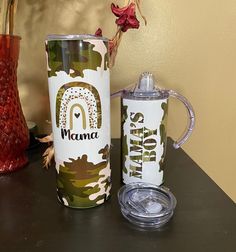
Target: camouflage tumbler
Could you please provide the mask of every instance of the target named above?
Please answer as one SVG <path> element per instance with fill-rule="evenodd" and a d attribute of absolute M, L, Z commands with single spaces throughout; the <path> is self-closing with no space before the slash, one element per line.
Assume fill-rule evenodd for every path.
<path fill-rule="evenodd" d="M 88 208 L 96 206 L 103 203 L 110 196 L 111 182 L 111 174 L 109 157 L 110 153 L 110 89 L 108 40 L 104 38 L 90 35 L 49 35 L 46 41 L 46 45 L 48 68 L 48 75 L 49 91 L 54 144 L 55 150 L 55 158 L 57 174 L 57 188 L 58 198 L 61 203 L 69 207 L 78 208 Z"/>

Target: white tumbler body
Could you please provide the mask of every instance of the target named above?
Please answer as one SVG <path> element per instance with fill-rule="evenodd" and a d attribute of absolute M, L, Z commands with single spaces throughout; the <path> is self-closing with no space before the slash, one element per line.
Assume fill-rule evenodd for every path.
<path fill-rule="evenodd" d="M 167 99 L 152 99 L 154 100 L 146 99 L 132 99 L 131 94 L 129 98 L 122 98 L 122 173 L 123 183 L 128 184 L 134 182 L 148 182 L 157 185 L 161 185 L 163 182 L 163 163 L 165 154 L 166 140 L 166 128 L 167 110 L 168 106 Z"/>

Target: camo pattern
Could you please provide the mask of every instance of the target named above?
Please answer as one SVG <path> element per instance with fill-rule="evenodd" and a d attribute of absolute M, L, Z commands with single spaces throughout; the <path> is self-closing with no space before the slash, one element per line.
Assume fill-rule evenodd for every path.
<path fill-rule="evenodd" d="M 71 207 L 82 208 L 86 208 L 93 207 L 104 202 L 109 195 L 111 187 L 111 180 L 110 175 L 106 175 L 102 173 L 102 170 L 106 169 L 109 162 L 110 147 L 107 145 L 97 153 L 102 154 L 103 161 L 97 164 L 92 164 L 94 163 L 88 161 L 88 156 L 85 154 L 80 157 L 76 159 L 70 158 L 70 162 L 64 162 L 64 165 L 61 165 L 59 169 L 59 173 L 57 176 L 57 181 L 58 195 L 59 199 L 62 203 Z M 93 184 L 96 183 L 96 185 Z"/>
<path fill-rule="evenodd" d="M 46 44 L 46 49 L 48 57 L 48 75 L 49 77 L 53 76 L 57 76 L 56 72 L 64 71 L 73 78 L 79 76 L 84 77 L 83 71 L 87 69 L 97 70 L 97 67 L 101 67 L 102 61 L 102 56 L 99 52 L 94 50 L 95 45 L 89 42 L 86 42 L 82 40 L 70 40 L 60 41 L 57 40 L 53 41 L 48 41 Z M 105 71 L 108 67 L 108 53 L 106 53 L 104 58 L 104 62 L 103 66 Z M 107 47 L 107 42 L 104 41 L 105 46 Z"/>
<path fill-rule="evenodd" d="M 163 102 L 161 105 L 162 110 L 163 108 L 163 115 L 159 130 L 160 130 L 160 142 L 161 146 L 163 143 L 163 152 L 159 163 L 160 167 L 160 170 L 164 170 L 163 169 L 164 160 L 166 152 L 167 135 L 166 131 L 167 125 L 168 106 L 168 102 Z"/>

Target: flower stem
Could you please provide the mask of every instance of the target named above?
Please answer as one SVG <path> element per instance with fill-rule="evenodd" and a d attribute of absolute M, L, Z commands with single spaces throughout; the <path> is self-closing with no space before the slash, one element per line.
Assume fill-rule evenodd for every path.
<path fill-rule="evenodd" d="M 2 25 L 2 34 L 8 34 L 13 35 L 14 25 L 14 17 L 16 10 L 18 0 L 3 0 L 1 5 Z M 9 25 L 9 31 L 7 31 L 8 23 Z"/>

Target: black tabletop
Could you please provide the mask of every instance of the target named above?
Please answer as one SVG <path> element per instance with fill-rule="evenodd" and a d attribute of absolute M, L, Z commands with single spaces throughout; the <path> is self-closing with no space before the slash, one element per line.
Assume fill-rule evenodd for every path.
<path fill-rule="evenodd" d="M 120 140 L 113 140 L 113 146 L 111 158 L 113 186 L 111 199 L 104 204 L 95 208 L 83 210 L 70 209 L 63 206 L 56 200 L 55 169 L 46 170 L 42 168 L 42 147 L 29 151 L 30 163 L 23 169 L 14 173 L 0 176 L 0 252 L 7 252 L 15 251 L 20 252 L 28 252 L 41 251 L 45 252 L 104 251 L 130 251 L 159 251 L 164 252 L 169 251 L 194 252 L 213 251 L 236 252 L 236 206 L 228 197 L 191 159 L 182 149 L 175 150 L 171 147 L 171 143 L 169 139 L 166 159 L 165 178 L 165 185 L 169 187 L 176 197 L 178 202 L 174 217 L 167 225 L 156 231 L 143 231 L 136 228 L 125 219 L 121 215 L 117 199 L 117 192 L 120 187 Z"/>

